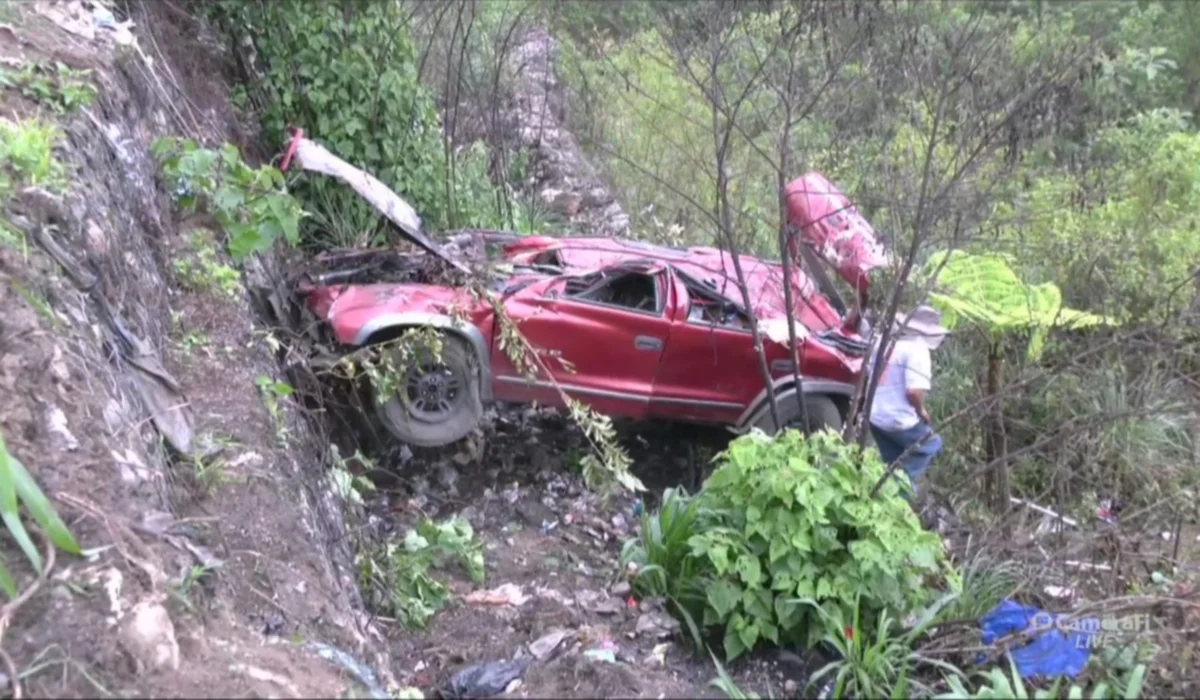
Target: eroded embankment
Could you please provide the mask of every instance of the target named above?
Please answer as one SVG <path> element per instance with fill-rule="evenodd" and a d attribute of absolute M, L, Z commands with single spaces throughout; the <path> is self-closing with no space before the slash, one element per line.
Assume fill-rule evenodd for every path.
<path fill-rule="evenodd" d="M 82 557 L 59 554 L 40 583 L 18 550 L 6 542 L 3 554 L 19 585 L 36 591 L 13 610 L 6 607 L 3 646 L 26 694 L 48 696 L 341 696 L 355 683 L 341 666 L 321 659 L 308 642 L 333 644 L 388 675 L 355 611 L 357 594 L 340 509 L 323 470 L 324 445 L 268 382 L 279 370 L 240 283 L 226 275 L 213 232 L 202 219 L 178 221 L 149 148 L 159 136 L 184 136 L 211 145 L 240 139 L 217 56 L 195 39 L 201 28 L 163 3 L 130 3 L 136 45 L 122 45 L 79 4 L 9 4 L 8 26 L 0 27 L 0 58 L 6 71 L 51 75 L 68 68 L 96 93 L 64 108 L 60 85 L 50 79 L 50 93 L 6 88 L 0 113 L 21 129 L 53 125 L 60 131 L 54 158 L 63 167 L 58 179 L 12 193 L 6 216 L 28 232 L 25 244 L 0 246 L 0 304 L 0 423 L 10 452 L 25 464 L 54 502 L 86 554 Z"/>

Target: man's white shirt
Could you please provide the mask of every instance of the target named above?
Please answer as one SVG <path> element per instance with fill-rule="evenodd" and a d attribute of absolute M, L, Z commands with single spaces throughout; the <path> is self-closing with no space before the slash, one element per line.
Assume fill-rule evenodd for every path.
<path fill-rule="evenodd" d="M 883 430 L 898 431 L 910 429 L 920 423 L 920 418 L 906 396 L 908 390 L 931 390 L 932 363 L 931 353 L 927 345 L 916 339 L 899 339 L 894 344 L 891 355 L 887 360 L 874 397 L 870 418 L 871 424 Z"/>

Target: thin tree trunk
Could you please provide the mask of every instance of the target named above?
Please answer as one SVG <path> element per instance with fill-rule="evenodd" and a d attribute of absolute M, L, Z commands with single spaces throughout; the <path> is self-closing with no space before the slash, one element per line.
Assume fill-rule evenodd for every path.
<path fill-rule="evenodd" d="M 996 468 L 988 472 L 985 479 L 985 489 L 987 498 L 998 512 L 1006 512 L 1010 504 L 1011 489 L 1010 478 L 1010 470 L 1007 458 L 1007 438 L 1004 422 L 1004 413 L 1001 397 L 1004 384 L 1004 358 L 1001 345 L 997 344 L 992 346 L 988 359 L 986 378 L 986 390 L 991 409 L 985 428 L 984 438 L 985 454 L 988 464 L 999 461 Z"/>

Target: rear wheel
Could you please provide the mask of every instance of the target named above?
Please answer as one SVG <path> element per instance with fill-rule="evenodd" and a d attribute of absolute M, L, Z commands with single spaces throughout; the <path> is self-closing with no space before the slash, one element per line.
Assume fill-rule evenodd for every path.
<path fill-rule="evenodd" d="M 443 336 L 441 357 L 436 357 L 431 351 L 423 350 L 402 371 L 397 383 L 396 394 L 385 403 L 376 407 L 383 426 L 393 435 L 404 442 L 423 447 L 437 447 L 462 439 L 478 425 L 483 413 L 477 377 L 472 356 L 466 344 L 458 338 Z M 396 366 L 402 366 L 397 357 Z"/>
<path fill-rule="evenodd" d="M 827 428 L 840 432 L 843 425 L 841 413 L 832 399 L 824 395 L 806 395 L 802 397 L 803 405 L 792 397 L 777 402 L 779 421 L 783 428 L 795 428 L 808 436 Z M 768 407 L 764 414 L 755 426 L 770 435 L 780 432 Z"/>

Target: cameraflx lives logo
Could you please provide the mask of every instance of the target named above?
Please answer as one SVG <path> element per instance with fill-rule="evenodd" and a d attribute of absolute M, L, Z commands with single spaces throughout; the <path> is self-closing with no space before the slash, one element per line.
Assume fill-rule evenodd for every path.
<path fill-rule="evenodd" d="M 1072 619 L 1065 616 L 1059 617 L 1043 612 L 1032 616 L 1031 625 L 1034 631 L 1041 631 L 1053 629 L 1069 636 L 1074 635 L 1075 644 L 1079 648 L 1096 649 L 1128 643 L 1131 637 L 1151 632 L 1151 616 L 1146 613 L 1120 616 L 1109 616 Z"/>

